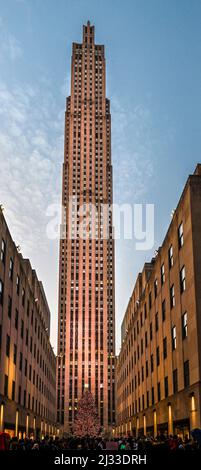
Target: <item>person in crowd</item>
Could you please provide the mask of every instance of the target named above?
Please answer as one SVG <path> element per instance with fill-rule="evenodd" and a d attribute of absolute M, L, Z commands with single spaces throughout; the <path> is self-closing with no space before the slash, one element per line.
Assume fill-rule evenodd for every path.
<path fill-rule="evenodd" d="M 77 438 L 73 436 L 68 438 L 62 438 L 50 436 L 46 436 L 42 439 L 27 439 L 29 438 L 19 439 L 16 437 L 10 438 L 9 434 L 5 433 L 0 433 L 0 450 L 21 451 L 20 452 L 34 450 L 44 452 L 54 452 L 66 450 L 76 450 L 95 451 L 102 452 L 106 450 L 126 452 L 132 451 L 142 453 L 160 450 L 163 450 L 171 454 L 185 452 L 194 452 L 200 449 L 200 440 L 199 442 L 200 433 L 195 434 L 192 433 L 192 437 L 186 436 L 182 439 L 180 436 L 174 435 L 167 436 L 163 435 L 155 437 L 151 436 L 140 436 L 137 438 L 130 436 L 125 436 L 113 437 L 105 439 L 102 437 L 92 438 L 88 436 L 84 438 Z"/>

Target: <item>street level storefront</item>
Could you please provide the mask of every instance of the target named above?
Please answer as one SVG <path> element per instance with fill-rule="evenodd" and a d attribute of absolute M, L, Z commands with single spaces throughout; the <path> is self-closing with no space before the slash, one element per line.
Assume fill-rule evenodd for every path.
<path fill-rule="evenodd" d="M 135 437 L 145 436 L 150 437 L 176 435 L 182 438 L 189 437 L 192 430 L 196 428 L 200 428 L 200 384 L 197 384 L 198 387 L 194 386 L 194 392 L 191 388 L 171 397 L 173 401 L 163 400 L 157 406 L 147 410 L 143 413 L 139 413 L 136 417 L 132 417 L 125 422 L 116 427 L 115 435 L 131 435 Z"/>
<path fill-rule="evenodd" d="M 12 437 L 16 436 L 20 439 L 25 438 L 38 438 L 42 439 L 46 436 L 60 436 L 60 430 L 58 426 L 54 423 L 49 420 L 33 414 L 28 411 L 20 406 L 15 406 L 12 401 L 6 400 L 1 400 L 0 411 L 0 432 L 6 432 Z"/>

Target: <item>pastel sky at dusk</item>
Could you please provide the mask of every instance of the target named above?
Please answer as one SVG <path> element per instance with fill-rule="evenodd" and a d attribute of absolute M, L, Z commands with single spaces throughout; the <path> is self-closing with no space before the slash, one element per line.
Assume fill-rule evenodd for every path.
<path fill-rule="evenodd" d="M 0 202 L 4 207 L 4 213 L 15 242 L 20 245 L 23 256 L 28 257 L 43 283 L 51 311 L 51 338 L 56 351 L 57 338 L 58 270 L 58 240 L 49 240 L 46 233 L 48 205 L 61 201 L 61 175 L 63 156 L 63 142 L 65 98 L 69 93 L 71 49 L 73 41 L 82 42 L 82 26 L 89 19 L 95 26 L 96 43 L 106 44 L 107 94 L 111 101 L 112 125 L 112 149 L 114 196 L 114 203 L 147 203 L 155 205 L 155 236 L 154 247 L 148 251 L 135 251 L 135 240 L 124 240 L 122 236 L 116 243 L 116 321 L 117 353 L 120 345 L 120 326 L 137 274 L 162 242 L 171 219 L 170 215 L 177 203 L 188 174 L 193 172 L 197 163 L 201 161 L 201 6 L 200 0 L 82 0 L 0 0 Z"/>

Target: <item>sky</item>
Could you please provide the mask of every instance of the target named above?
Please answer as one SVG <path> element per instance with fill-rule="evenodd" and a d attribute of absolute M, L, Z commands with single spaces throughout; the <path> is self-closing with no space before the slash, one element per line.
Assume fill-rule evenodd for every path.
<path fill-rule="evenodd" d="M 4 213 L 15 242 L 20 245 L 23 256 L 29 258 L 44 286 L 51 311 L 51 339 L 56 353 L 57 347 L 58 262 L 58 240 L 48 240 L 46 230 L 49 219 L 47 212 L 48 206 L 61 201 L 61 176 L 63 156 L 63 141 L 65 98 L 70 92 L 69 85 L 72 42 L 82 42 L 82 27 L 89 19 L 95 26 L 96 43 L 105 44 L 107 65 L 107 95 L 111 102 L 112 124 L 112 149 L 114 196 L 114 203 L 145 204 L 155 204 L 155 232 L 153 249 L 145 251 L 136 251 L 135 240 L 117 240 L 115 265 L 117 354 L 120 346 L 120 325 L 138 272 L 142 270 L 144 262 L 149 261 L 162 242 L 171 219 L 171 212 L 176 206 L 188 175 L 194 171 L 197 162 L 201 161 L 201 0 L 121 0 L 0 0 L 0 202 L 4 207 Z"/>

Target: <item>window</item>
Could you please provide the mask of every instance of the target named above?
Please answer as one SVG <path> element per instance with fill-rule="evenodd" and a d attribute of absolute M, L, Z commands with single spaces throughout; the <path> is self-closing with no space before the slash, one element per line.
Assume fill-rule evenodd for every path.
<path fill-rule="evenodd" d="M 166 315 L 166 303 L 165 298 L 162 303 L 162 321 L 165 321 Z"/>
<path fill-rule="evenodd" d="M 28 346 L 28 329 L 26 329 L 26 346 Z"/>
<path fill-rule="evenodd" d="M 29 318 L 30 304 L 29 300 L 28 299 L 27 306 L 27 315 Z"/>
<path fill-rule="evenodd" d="M 150 323 L 150 339 L 151 341 L 153 337 L 152 324 L 153 323 Z"/>
<path fill-rule="evenodd" d="M 173 246 L 171 245 L 168 251 L 169 268 L 170 269 L 172 268 L 174 263 L 173 254 Z"/>
<path fill-rule="evenodd" d="M 24 307 L 25 303 L 25 290 L 23 287 L 22 292 L 22 304 Z"/>
<path fill-rule="evenodd" d="M 147 391 L 147 409 L 149 406 L 149 391 Z"/>
<path fill-rule="evenodd" d="M 12 282 L 13 279 L 13 273 L 14 263 L 12 258 L 10 258 L 9 267 L 9 277 Z"/>
<path fill-rule="evenodd" d="M 146 377 L 148 377 L 148 361 L 146 361 Z"/>
<path fill-rule="evenodd" d="M 164 380 L 164 386 L 165 394 L 165 398 L 169 397 L 168 396 L 168 376 L 166 376 Z"/>
<path fill-rule="evenodd" d="M 151 356 L 151 372 L 153 372 L 154 368 L 154 366 L 153 353 Z"/>
<path fill-rule="evenodd" d="M 9 295 L 8 297 L 8 317 L 11 318 L 12 314 L 12 299 Z"/>
<path fill-rule="evenodd" d="M 187 312 L 185 312 L 182 316 L 182 335 L 183 341 L 187 336 Z"/>
<path fill-rule="evenodd" d="M 156 313 L 155 318 L 155 331 L 157 332 L 159 328 L 158 313 Z"/>
<path fill-rule="evenodd" d="M 183 228 L 183 223 L 181 222 L 180 226 L 179 224 L 178 233 L 178 240 L 179 248 L 181 248 L 182 247 L 184 243 Z"/>
<path fill-rule="evenodd" d="M 152 305 L 152 301 L 151 292 L 149 294 L 149 309 L 151 309 Z"/>
<path fill-rule="evenodd" d="M 175 350 L 176 348 L 176 326 L 173 326 L 172 331 L 172 349 Z"/>
<path fill-rule="evenodd" d="M 158 367 L 160 363 L 160 354 L 159 345 L 156 350 L 156 361 Z"/>
<path fill-rule="evenodd" d="M 185 266 L 183 266 L 180 272 L 180 290 L 182 294 L 185 291 L 186 287 L 185 271 Z"/>
<path fill-rule="evenodd" d="M 15 401 L 15 381 L 12 381 L 12 400 Z"/>
<path fill-rule="evenodd" d="M 2 239 L 1 248 L 1 252 L 0 257 L 2 262 L 5 264 L 6 248 L 6 244 L 4 240 L 5 239 Z"/>
<path fill-rule="evenodd" d="M 17 295 L 19 295 L 20 289 L 20 280 L 19 275 L 17 275 L 16 282 L 16 289 Z"/>
<path fill-rule="evenodd" d="M 155 279 L 154 284 L 154 291 L 155 299 L 157 297 L 158 289 L 158 283 L 157 279 Z"/>
<path fill-rule="evenodd" d="M 7 398 L 8 396 L 8 375 L 5 375 L 4 380 L 4 394 Z"/>
<path fill-rule="evenodd" d="M 177 369 L 176 369 L 174 370 L 173 371 L 173 393 L 176 393 L 178 390 L 178 378 Z"/>
<path fill-rule="evenodd" d="M 15 328 L 18 329 L 18 322 L 19 314 L 17 308 L 15 311 Z"/>
<path fill-rule="evenodd" d="M 146 349 L 148 345 L 148 336 L 146 331 L 145 333 L 145 345 Z"/>
<path fill-rule="evenodd" d="M 145 301 L 144 308 L 144 317 L 146 320 L 147 316 L 147 306 Z"/>
<path fill-rule="evenodd" d="M 189 368 L 189 362 L 188 360 L 184 362 L 184 387 L 188 387 L 190 384 Z"/>
<path fill-rule="evenodd" d="M 161 266 L 161 284 L 163 285 L 165 282 L 165 269 L 164 262 Z"/>
<path fill-rule="evenodd" d="M 26 377 L 27 375 L 27 359 L 25 359 L 24 373 Z"/>
<path fill-rule="evenodd" d="M 154 399 L 154 387 L 152 387 L 152 405 L 153 405 L 155 400 Z"/>
<path fill-rule="evenodd" d="M 24 390 L 24 409 L 26 406 L 26 390 Z"/>
<path fill-rule="evenodd" d="M 22 352 L 20 352 L 20 353 L 20 357 L 19 368 L 21 372 L 22 370 L 23 359 Z"/>
<path fill-rule="evenodd" d="M 13 359 L 14 364 L 16 365 L 17 361 L 17 346 L 18 345 L 14 344 L 14 348 Z"/>
<path fill-rule="evenodd" d="M 18 393 L 18 403 L 21 404 L 21 386 L 19 386 Z"/>
<path fill-rule="evenodd" d="M 173 284 L 170 289 L 170 305 L 172 309 L 175 305 L 175 293 L 174 284 Z"/>
<path fill-rule="evenodd" d="M 3 305 L 3 301 L 4 289 L 4 285 L 2 280 L 0 278 L 0 305 Z"/>
<path fill-rule="evenodd" d="M 167 357 L 167 338 L 166 336 L 163 340 L 163 358 L 166 359 Z"/>
<path fill-rule="evenodd" d="M 161 399 L 161 393 L 160 382 L 158 382 L 157 387 L 158 397 L 158 401 L 162 400 Z"/>
<path fill-rule="evenodd" d="M 21 336 L 22 340 L 24 336 L 24 322 L 25 321 L 21 320 Z"/>
<path fill-rule="evenodd" d="M 10 337 L 11 336 L 7 335 L 6 340 L 6 354 L 8 358 L 10 355 Z"/>

